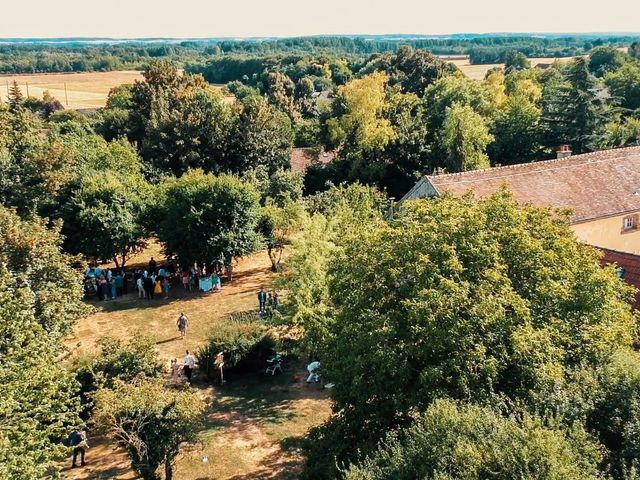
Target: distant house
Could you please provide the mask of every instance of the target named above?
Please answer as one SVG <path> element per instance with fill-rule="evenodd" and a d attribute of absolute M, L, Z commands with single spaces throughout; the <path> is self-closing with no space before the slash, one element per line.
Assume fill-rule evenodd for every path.
<path fill-rule="evenodd" d="M 572 209 L 571 224 L 576 236 L 587 244 L 623 253 L 640 254 L 640 147 L 630 147 L 572 156 L 566 147 L 558 152 L 558 159 L 459 173 L 424 176 L 400 201 L 440 195 L 446 192 L 458 195 L 471 191 L 480 197 L 487 197 L 499 190 L 505 184 L 520 203 L 568 209 Z"/>
<path fill-rule="evenodd" d="M 310 165 L 326 164 L 331 162 L 335 159 L 336 153 L 335 151 L 325 151 L 321 148 L 317 147 L 312 147 L 308 148 L 293 148 L 290 157 L 291 170 L 295 171 L 304 172 Z"/>

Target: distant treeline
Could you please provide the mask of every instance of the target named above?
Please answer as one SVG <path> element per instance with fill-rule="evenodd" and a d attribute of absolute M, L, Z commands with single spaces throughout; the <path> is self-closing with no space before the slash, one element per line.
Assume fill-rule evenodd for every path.
<path fill-rule="evenodd" d="M 191 64 L 204 64 L 209 60 L 230 55 L 260 57 L 274 55 L 325 55 L 346 57 L 360 60 L 372 54 L 397 51 L 400 45 L 408 45 L 415 49 L 427 49 L 436 54 L 468 54 L 475 64 L 500 62 L 507 51 L 519 51 L 529 57 L 559 57 L 580 55 L 599 45 L 616 46 L 627 46 L 640 37 L 624 36 L 605 36 L 598 38 L 589 35 L 579 36 L 523 36 L 497 35 L 493 36 L 456 36 L 448 38 L 421 38 L 394 36 L 342 37 L 306 37 L 258 40 L 228 40 L 218 39 L 182 41 L 158 40 L 151 42 L 138 41 L 111 43 L 63 42 L 28 42 L 8 41 L 0 46 L 0 73 L 31 73 L 105 71 L 144 68 L 150 60 L 159 58 L 171 60 L 180 66 Z M 220 78 L 229 78 L 227 74 L 220 74 Z M 257 71 L 255 66 L 248 71 Z"/>

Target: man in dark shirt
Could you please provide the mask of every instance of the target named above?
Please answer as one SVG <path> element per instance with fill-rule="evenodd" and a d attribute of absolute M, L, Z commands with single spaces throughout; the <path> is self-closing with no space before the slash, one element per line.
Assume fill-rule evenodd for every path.
<path fill-rule="evenodd" d="M 70 434 L 69 439 L 69 443 L 72 448 L 73 446 L 72 463 L 72 468 L 77 468 L 77 457 L 80 456 L 81 466 L 85 466 L 85 452 L 88 447 L 87 441 L 86 428 L 83 427 L 76 430 Z"/>
<path fill-rule="evenodd" d="M 150 276 L 144 277 L 143 284 L 147 300 L 153 299 L 154 295 L 154 285 L 153 281 Z"/>
<path fill-rule="evenodd" d="M 265 291 L 263 286 L 261 286 L 261 288 L 259 292 L 258 291 L 259 310 L 262 314 L 265 310 L 267 299 L 267 294 Z"/>
<path fill-rule="evenodd" d="M 157 264 L 153 256 L 151 258 L 148 265 L 149 267 L 149 272 L 150 274 L 155 273 L 156 268 Z"/>

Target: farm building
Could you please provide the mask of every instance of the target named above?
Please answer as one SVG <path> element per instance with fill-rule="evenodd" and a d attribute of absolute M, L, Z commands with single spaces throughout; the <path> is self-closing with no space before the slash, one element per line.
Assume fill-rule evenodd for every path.
<path fill-rule="evenodd" d="M 605 249 L 637 255 L 640 251 L 640 147 L 630 147 L 571 156 L 571 152 L 566 149 L 558 151 L 558 159 L 451 174 L 424 176 L 400 201 L 440 195 L 446 191 L 459 196 L 471 190 L 476 196 L 485 197 L 496 192 L 504 185 L 512 191 L 516 199 L 522 203 L 568 209 L 573 212 L 571 218 L 572 228 L 578 238 L 588 244 Z"/>

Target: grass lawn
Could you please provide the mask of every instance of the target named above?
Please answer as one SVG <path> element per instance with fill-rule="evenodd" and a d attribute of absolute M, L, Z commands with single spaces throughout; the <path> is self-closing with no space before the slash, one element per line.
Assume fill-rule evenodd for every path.
<path fill-rule="evenodd" d="M 330 415 L 330 402 L 327 391 L 316 386 L 292 382 L 293 373 L 304 375 L 304 362 L 286 365 L 284 374 L 271 377 L 258 372 L 254 375 L 232 378 L 225 386 L 212 386 L 199 379 L 193 384 L 210 402 L 206 425 L 200 435 L 200 442 L 184 450 L 176 464 L 175 480 L 252 479 L 296 479 L 302 462 L 299 450 L 300 440 L 310 428 L 323 422 Z M 113 301 L 91 302 L 99 308 L 96 313 L 80 321 L 68 343 L 74 357 L 96 351 L 95 341 L 105 335 L 126 339 L 136 330 L 155 336 L 160 359 L 168 366 L 172 358 L 182 359 L 185 349 L 194 350 L 206 342 L 208 332 L 224 322 L 230 313 L 255 310 L 257 306 L 257 292 L 261 285 L 269 286 L 274 279 L 266 253 L 262 252 L 242 260 L 235 269 L 233 282 L 223 285 L 223 292 L 207 295 L 186 293 L 180 288 L 172 292 L 169 300 L 139 300 L 132 294 Z M 102 436 L 90 439 L 91 448 L 87 455 L 88 465 L 84 469 L 64 470 L 64 479 L 135 479 L 126 455 Z M 174 323 L 181 311 L 189 317 L 190 327 L 185 340 L 180 340 Z M 147 251 L 139 262 L 147 260 L 150 255 Z"/>

